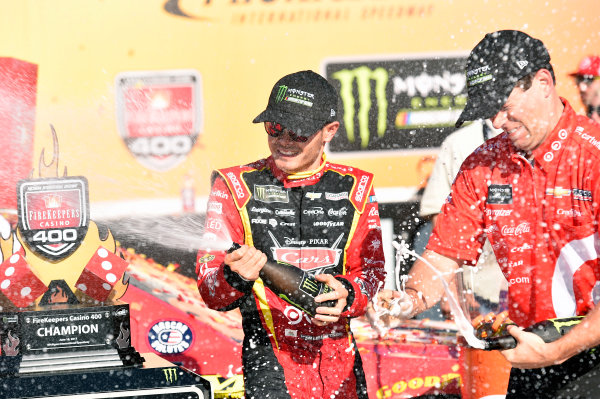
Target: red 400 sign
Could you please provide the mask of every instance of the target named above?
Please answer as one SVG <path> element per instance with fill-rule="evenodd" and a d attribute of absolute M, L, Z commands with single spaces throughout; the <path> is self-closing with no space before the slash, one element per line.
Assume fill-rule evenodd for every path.
<path fill-rule="evenodd" d="M 120 134 L 130 151 L 142 165 L 154 170 L 163 171 L 170 169 L 183 161 L 194 145 L 202 128 L 201 95 L 201 82 L 199 73 L 192 70 L 175 70 L 173 71 L 127 72 L 119 74 L 116 79 L 117 105 L 117 121 Z"/>

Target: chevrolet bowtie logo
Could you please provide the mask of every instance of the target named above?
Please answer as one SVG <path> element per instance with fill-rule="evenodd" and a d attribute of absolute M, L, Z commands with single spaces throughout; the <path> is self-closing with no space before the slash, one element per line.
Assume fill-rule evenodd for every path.
<path fill-rule="evenodd" d="M 571 192 L 571 190 L 560 187 L 556 187 L 552 188 L 547 188 L 546 191 L 546 195 L 551 195 L 555 198 L 561 198 L 564 196 L 570 196 Z"/>

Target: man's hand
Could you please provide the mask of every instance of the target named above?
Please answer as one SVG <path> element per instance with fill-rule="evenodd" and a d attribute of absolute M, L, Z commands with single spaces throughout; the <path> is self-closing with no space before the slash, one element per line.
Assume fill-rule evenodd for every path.
<path fill-rule="evenodd" d="M 244 279 L 250 281 L 255 281 L 259 276 L 260 271 L 267 261 L 266 255 L 254 247 L 250 247 L 243 244 L 239 249 L 227 254 L 224 259 L 224 263 L 229 266 L 231 270 L 235 272 Z"/>
<path fill-rule="evenodd" d="M 513 349 L 504 350 L 500 352 L 511 364 L 514 368 L 528 369 L 544 367 L 562 363 L 566 359 L 557 359 L 554 355 L 553 347 L 552 343 L 548 344 L 543 341 L 540 337 L 533 333 L 527 332 L 515 325 L 509 325 L 507 331 L 517 339 L 517 346 Z"/>
<path fill-rule="evenodd" d="M 414 301 L 410 295 L 403 291 L 388 290 L 386 289 L 380 291 L 376 299 L 376 308 L 378 313 L 384 313 L 392 317 L 403 319 L 407 319 L 413 317 Z"/>
<path fill-rule="evenodd" d="M 314 324 L 321 326 L 338 321 L 343 310 L 347 303 L 348 292 L 344 285 L 332 275 L 326 274 L 315 275 L 315 279 L 328 285 L 334 291 L 319 295 L 315 299 L 316 302 L 322 302 L 330 300 L 337 300 L 335 307 L 329 307 L 321 306 L 316 309 L 317 313 L 314 318 L 311 319 Z"/>

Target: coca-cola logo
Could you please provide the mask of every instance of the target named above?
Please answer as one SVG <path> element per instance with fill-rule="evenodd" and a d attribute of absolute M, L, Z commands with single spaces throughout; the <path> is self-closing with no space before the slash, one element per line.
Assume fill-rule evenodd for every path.
<path fill-rule="evenodd" d="M 503 226 L 501 230 L 502 234 L 506 236 L 517 236 L 530 232 L 530 224 L 525 222 L 522 223 L 516 226 Z"/>
<path fill-rule="evenodd" d="M 333 217 L 331 216 L 339 217 L 346 216 L 348 212 L 346 207 L 344 207 L 337 210 L 335 209 L 329 209 L 328 212 L 328 216 Z"/>

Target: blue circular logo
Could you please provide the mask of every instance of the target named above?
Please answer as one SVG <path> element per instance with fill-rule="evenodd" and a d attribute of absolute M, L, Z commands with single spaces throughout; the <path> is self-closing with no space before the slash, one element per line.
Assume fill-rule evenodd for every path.
<path fill-rule="evenodd" d="M 184 352 L 191 346 L 193 339 L 192 331 L 188 325 L 179 321 L 160 321 L 153 325 L 148 332 L 148 340 L 151 347 L 157 352 L 161 354 L 179 354 Z"/>

